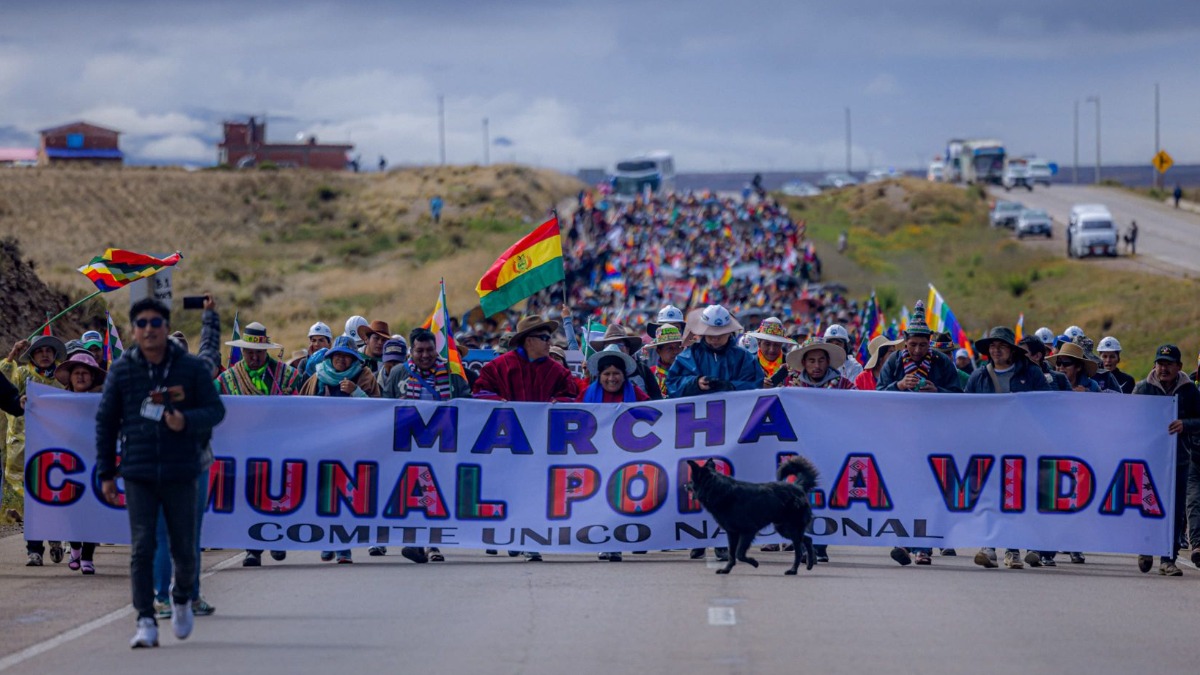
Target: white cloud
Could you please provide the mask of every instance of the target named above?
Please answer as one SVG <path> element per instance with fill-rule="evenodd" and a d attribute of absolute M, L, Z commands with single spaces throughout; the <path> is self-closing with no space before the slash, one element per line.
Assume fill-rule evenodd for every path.
<path fill-rule="evenodd" d="M 216 154 L 215 147 L 191 136 L 173 135 L 138 144 L 134 142 L 137 159 L 204 164 L 214 163 Z"/>
<path fill-rule="evenodd" d="M 885 96 L 899 93 L 900 87 L 896 78 L 890 74 L 886 73 L 881 73 L 876 76 L 866 85 L 865 90 L 867 94 L 874 96 Z"/>

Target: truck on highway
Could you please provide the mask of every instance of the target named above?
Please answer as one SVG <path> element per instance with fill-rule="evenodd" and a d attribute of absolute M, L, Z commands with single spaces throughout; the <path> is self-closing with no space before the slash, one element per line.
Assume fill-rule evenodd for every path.
<path fill-rule="evenodd" d="M 945 176 L 947 182 L 958 182 L 968 184 L 979 183 L 1001 185 L 1005 167 L 1005 150 L 1002 141 L 994 139 L 953 139 L 947 143 Z"/>
<path fill-rule="evenodd" d="M 1079 258 L 1095 255 L 1105 255 L 1113 258 L 1118 255 L 1118 235 L 1111 213 L 1104 204 L 1078 204 L 1071 208 L 1067 230 L 1067 257 Z"/>
<path fill-rule="evenodd" d="M 613 195 L 619 200 L 633 200 L 636 196 L 645 192 L 656 193 L 673 191 L 675 186 L 675 169 L 672 155 L 665 151 L 651 151 L 616 162 L 615 170 L 610 179 Z"/>

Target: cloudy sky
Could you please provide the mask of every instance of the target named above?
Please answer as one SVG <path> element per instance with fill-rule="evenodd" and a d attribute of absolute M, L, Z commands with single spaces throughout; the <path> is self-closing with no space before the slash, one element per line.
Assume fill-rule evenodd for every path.
<path fill-rule="evenodd" d="M 438 161 L 437 97 L 445 96 L 447 160 L 456 164 L 483 159 L 482 118 L 490 118 L 491 135 L 512 140 L 511 147 L 491 147 L 491 161 L 513 160 L 564 169 L 610 165 L 618 158 L 647 148 L 671 150 L 681 170 L 838 169 L 845 164 L 844 109 L 851 108 L 854 168 L 909 167 L 928 160 L 952 137 L 999 136 L 1013 153 L 1036 153 L 1067 166 L 1072 161 L 1072 106 L 1080 100 L 1080 164 L 1094 161 L 1095 94 L 1101 99 L 1103 158 L 1106 163 L 1147 163 L 1154 150 L 1154 84 L 1160 83 L 1162 143 L 1180 163 L 1200 163 L 1200 15 L 1194 1 L 1069 0 L 1037 1 L 864 0 L 843 2 L 698 0 L 691 2 L 509 0 L 505 1 L 194 2 L 4 0 L 0 17 L 0 146 L 32 146 L 37 130 L 80 118 L 120 129 L 131 162 L 212 164 L 222 119 L 266 113 L 270 139 L 285 141 L 307 132 L 327 141 L 352 141 L 368 165 L 384 154 L 393 165 Z"/>

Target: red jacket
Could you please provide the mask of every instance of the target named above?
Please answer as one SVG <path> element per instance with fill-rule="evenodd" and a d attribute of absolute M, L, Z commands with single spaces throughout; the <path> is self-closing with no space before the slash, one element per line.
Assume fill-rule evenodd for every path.
<path fill-rule="evenodd" d="M 568 370 L 553 359 L 543 358 L 535 362 L 529 361 L 523 349 L 518 348 L 502 355 L 484 365 L 472 387 L 473 397 L 477 399 L 528 402 L 574 402 L 578 393 L 574 379 Z"/>

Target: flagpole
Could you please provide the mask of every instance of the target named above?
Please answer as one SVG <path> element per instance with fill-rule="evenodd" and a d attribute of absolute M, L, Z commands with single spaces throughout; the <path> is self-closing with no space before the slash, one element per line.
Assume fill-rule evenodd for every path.
<path fill-rule="evenodd" d="M 31 341 L 44 329 L 56 320 L 82 304 L 95 297 L 105 292 L 98 290 L 71 305 L 48 320 L 34 331 L 26 340 Z"/>
<path fill-rule="evenodd" d="M 565 276 L 565 256 L 560 256 L 563 266 L 562 296 L 563 306 L 567 306 L 567 286 Z M 552 214 L 558 226 L 561 234 L 561 222 L 556 207 L 550 209 L 550 213 Z"/>

